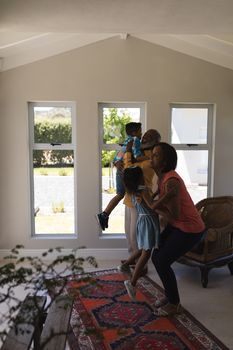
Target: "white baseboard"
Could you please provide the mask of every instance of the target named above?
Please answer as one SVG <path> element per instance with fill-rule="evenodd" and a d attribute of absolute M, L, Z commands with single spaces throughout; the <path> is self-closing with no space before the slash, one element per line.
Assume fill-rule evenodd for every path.
<path fill-rule="evenodd" d="M 78 249 L 76 255 L 85 258 L 89 256 L 92 256 L 96 258 L 97 262 L 99 261 L 97 260 L 118 260 L 125 259 L 128 257 L 128 253 L 127 249 L 89 249 L 86 248 L 82 249 Z M 42 254 L 47 250 L 45 249 L 20 249 L 19 256 L 20 257 L 24 257 L 28 256 L 33 257 L 37 257 L 35 256 L 42 258 Z M 72 249 L 62 249 L 60 253 L 55 250 L 44 258 L 42 259 L 47 260 L 54 259 L 58 256 L 63 255 L 67 255 L 72 253 Z M 10 249 L 0 249 L 0 259 L 2 260 L 3 258 L 12 254 Z"/>

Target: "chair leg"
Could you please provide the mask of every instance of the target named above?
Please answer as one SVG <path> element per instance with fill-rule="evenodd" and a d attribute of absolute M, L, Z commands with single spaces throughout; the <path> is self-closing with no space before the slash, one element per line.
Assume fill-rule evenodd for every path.
<path fill-rule="evenodd" d="M 201 268 L 200 266 L 201 276 L 201 281 L 203 288 L 206 288 L 208 284 L 208 274 L 210 269 L 204 266 L 202 266 Z"/>
<path fill-rule="evenodd" d="M 228 262 L 228 267 L 230 271 L 231 275 L 233 275 L 233 262 L 232 260 L 229 264 Z"/>

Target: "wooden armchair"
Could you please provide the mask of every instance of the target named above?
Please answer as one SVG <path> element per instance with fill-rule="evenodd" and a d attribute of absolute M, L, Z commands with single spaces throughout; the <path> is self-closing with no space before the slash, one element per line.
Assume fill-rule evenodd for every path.
<path fill-rule="evenodd" d="M 227 264 L 232 275 L 233 275 L 233 196 L 224 196 L 220 197 L 215 197 L 204 199 L 197 203 L 196 206 L 199 210 L 207 228 L 207 232 L 202 241 L 189 252 L 179 259 L 179 262 L 191 266 L 199 267 L 201 271 L 201 280 L 203 287 L 207 287 L 208 281 L 208 274 L 211 268 L 223 266 Z"/>

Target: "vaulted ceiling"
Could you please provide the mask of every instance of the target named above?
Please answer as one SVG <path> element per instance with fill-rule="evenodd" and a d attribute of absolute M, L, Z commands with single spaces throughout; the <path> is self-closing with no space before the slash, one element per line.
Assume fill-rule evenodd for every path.
<path fill-rule="evenodd" d="M 0 45 L 1 71 L 6 70 L 63 52 L 84 46 L 98 41 L 116 36 L 124 40 L 130 35 L 190 55 L 228 68 L 233 69 L 233 0 L 228 0 L 0 0 Z"/>

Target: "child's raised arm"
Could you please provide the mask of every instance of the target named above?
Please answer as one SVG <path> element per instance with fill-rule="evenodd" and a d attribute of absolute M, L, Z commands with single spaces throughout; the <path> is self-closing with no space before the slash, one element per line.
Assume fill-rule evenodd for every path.
<path fill-rule="evenodd" d="M 153 199 L 148 192 L 149 191 L 143 191 L 143 198 L 147 205 L 152 209 L 156 211 L 160 214 L 164 216 L 170 221 L 178 218 L 180 214 L 179 195 L 179 182 L 174 178 L 172 178 L 165 183 L 165 190 L 163 195 L 157 200 L 153 200 Z"/>
<path fill-rule="evenodd" d="M 143 199 L 149 208 L 153 209 L 153 210 L 155 209 L 155 205 L 156 201 L 154 201 L 152 196 L 150 194 L 148 190 L 149 189 L 144 189 L 141 194 Z"/>

